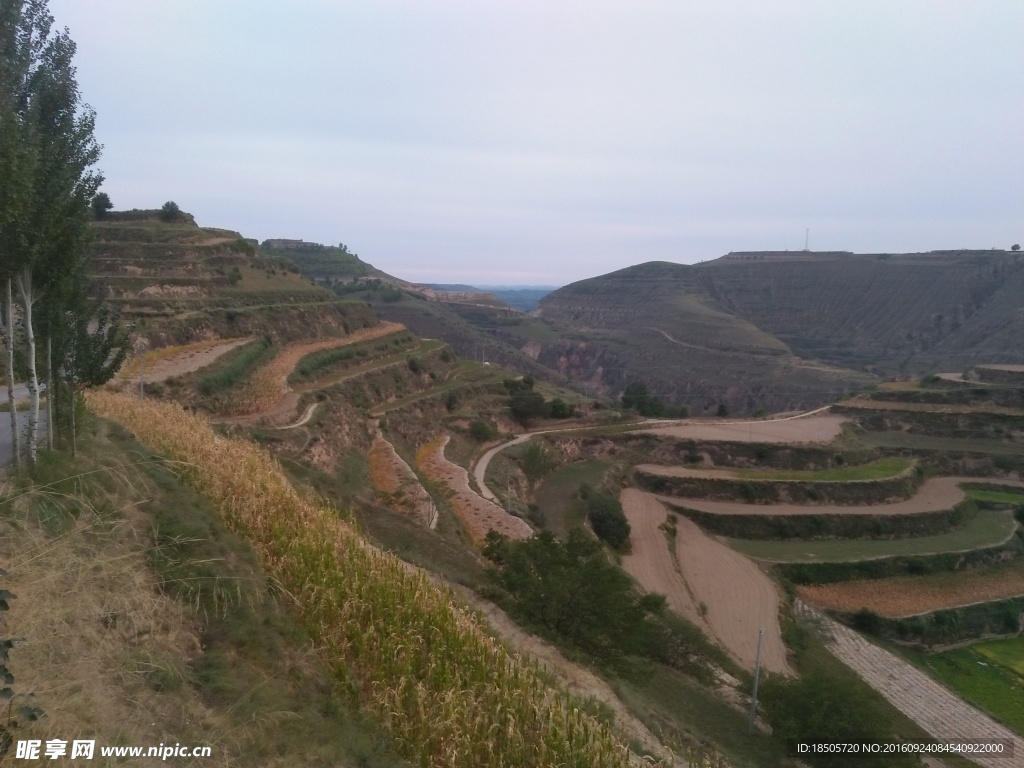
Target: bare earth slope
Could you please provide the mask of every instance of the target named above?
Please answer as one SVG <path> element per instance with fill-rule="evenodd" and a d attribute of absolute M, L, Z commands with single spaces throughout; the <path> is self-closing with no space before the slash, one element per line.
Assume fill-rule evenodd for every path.
<path fill-rule="evenodd" d="M 659 527 L 666 520 L 667 510 L 654 496 L 634 489 L 624 489 L 621 495 L 622 504 L 632 529 L 632 553 L 623 559 L 623 566 L 647 591 L 665 594 L 671 609 L 700 626 L 746 668 L 752 669 L 756 661 L 759 628 L 765 629 L 762 644 L 762 665 L 769 671 L 791 674 L 778 620 L 779 598 L 775 585 L 752 561 L 707 536 L 691 521 L 681 518 L 677 522 L 676 551 L 673 559 L 665 534 Z"/>

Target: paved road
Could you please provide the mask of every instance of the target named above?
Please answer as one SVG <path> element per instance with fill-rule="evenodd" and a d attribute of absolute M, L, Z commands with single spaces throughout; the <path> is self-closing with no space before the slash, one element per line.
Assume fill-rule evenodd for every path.
<path fill-rule="evenodd" d="M 0 467 L 7 466 L 13 460 L 13 442 L 11 438 L 11 426 L 9 412 L 2 412 L 0 416 Z M 41 441 L 45 438 L 47 427 L 47 419 L 45 410 L 41 409 L 39 419 L 39 428 L 38 437 Z M 24 430 L 28 423 L 28 412 L 19 412 L 19 430 Z"/>

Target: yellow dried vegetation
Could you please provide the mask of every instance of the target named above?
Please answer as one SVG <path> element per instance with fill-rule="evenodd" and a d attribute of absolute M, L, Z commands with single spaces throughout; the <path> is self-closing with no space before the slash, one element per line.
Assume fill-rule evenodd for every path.
<path fill-rule="evenodd" d="M 469 487 L 468 472 L 462 467 L 448 460 L 443 453 L 449 438 L 443 435 L 418 448 L 416 455 L 417 465 L 424 474 L 436 483 L 441 484 L 452 492 L 448 500 L 453 510 L 475 545 L 483 547 L 487 533 L 493 530 L 514 539 L 526 539 L 533 535 L 533 531 L 526 521 L 508 513 L 498 505 L 481 497 Z"/>
<path fill-rule="evenodd" d="M 106 392 L 93 392 L 88 403 L 99 415 L 120 422 L 155 450 L 180 463 L 181 477 L 215 504 L 228 526 L 253 545 L 265 567 L 293 597 L 301 620 L 332 660 L 337 673 L 370 712 L 389 730 L 401 751 L 421 766 L 530 767 L 556 766 L 625 768 L 631 764 L 628 750 L 600 723 L 581 712 L 575 699 L 550 688 L 535 668 L 512 656 L 487 633 L 473 616 L 455 606 L 450 592 L 437 587 L 422 573 L 368 544 L 348 525 L 293 489 L 270 454 L 249 442 L 216 435 L 205 422 L 176 405 Z"/>
<path fill-rule="evenodd" d="M 320 351 L 353 344 L 391 334 L 406 329 L 402 324 L 384 321 L 375 326 L 358 330 L 343 337 L 299 342 L 288 345 L 269 363 L 258 370 L 247 385 L 232 398 L 227 415 L 241 416 L 254 414 L 269 410 L 289 391 L 287 379 L 300 360 L 307 355 Z"/>
<path fill-rule="evenodd" d="M 132 357 L 118 372 L 119 378 L 132 378 L 139 373 L 140 365 L 144 364 L 144 369 L 149 369 L 158 362 L 179 356 L 194 354 L 217 346 L 230 344 L 243 340 L 247 337 L 234 337 L 232 338 L 223 338 L 211 339 L 189 344 L 165 347 L 147 352 L 143 355 Z"/>
<path fill-rule="evenodd" d="M 833 610 L 855 612 L 865 608 L 886 617 L 898 618 L 982 602 L 1004 599 L 1024 595 L 1024 564 L 1015 564 L 986 570 L 951 572 L 914 576 L 905 576 L 874 580 L 850 581 L 831 584 L 797 587 L 798 594 L 810 603 Z"/>

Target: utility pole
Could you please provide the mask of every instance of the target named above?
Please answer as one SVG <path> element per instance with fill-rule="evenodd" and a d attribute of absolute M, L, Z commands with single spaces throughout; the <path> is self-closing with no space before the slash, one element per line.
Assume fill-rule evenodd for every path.
<path fill-rule="evenodd" d="M 753 730 L 756 710 L 761 660 L 761 650 L 764 628 L 759 629 L 755 671 L 753 686 L 751 707 L 748 722 L 747 734 L 752 734 Z"/>
<path fill-rule="evenodd" d="M 804 251 L 809 251 L 809 228 L 807 228 L 805 234 L 805 246 Z"/>

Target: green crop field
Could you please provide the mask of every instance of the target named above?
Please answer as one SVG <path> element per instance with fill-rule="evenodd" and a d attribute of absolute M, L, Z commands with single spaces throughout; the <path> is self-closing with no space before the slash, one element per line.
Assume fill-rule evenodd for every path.
<path fill-rule="evenodd" d="M 866 539 L 838 539 L 811 541 L 788 541 L 737 539 L 726 539 L 727 545 L 755 559 L 777 562 L 844 562 L 902 555 L 920 555 L 959 551 L 995 546 L 1005 541 L 1011 536 L 1017 525 L 1011 512 L 1004 510 L 982 510 L 964 526 L 943 534 L 910 538 L 870 540 Z"/>
<path fill-rule="evenodd" d="M 911 460 L 898 457 L 888 457 L 863 465 L 813 471 L 780 471 L 747 469 L 741 468 L 730 471 L 737 476 L 750 479 L 808 481 L 850 481 L 883 479 L 895 476 L 908 469 L 913 464 Z"/>
<path fill-rule="evenodd" d="M 1024 637 L 1017 637 L 1009 639 L 986 642 L 975 645 L 973 649 L 987 658 L 1014 672 L 1022 678 L 1024 678 Z M 1024 685 L 1024 679 L 1020 681 Z"/>
<path fill-rule="evenodd" d="M 968 498 L 975 501 L 994 503 L 1019 505 L 1024 504 L 1024 492 L 1007 491 L 983 489 L 975 489 L 968 488 L 964 491 Z"/>
<path fill-rule="evenodd" d="M 1024 734 L 1024 678 L 1019 671 L 1024 664 L 1024 638 L 1019 637 L 1008 640 L 981 643 L 968 647 L 935 654 L 907 651 L 906 655 L 917 665 L 960 695 L 966 700 L 993 715 L 1017 733 Z"/>
<path fill-rule="evenodd" d="M 971 438 L 953 438 L 897 432 L 868 432 L 860 436 L 863 442 L 875 447 L 884 448 L 905 448 L 915 450 L 947 451 L 953 453 L 970 453 L 1019 455 L 1024 454 L 1024 444 L 1005 441 Z"/>

